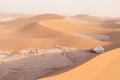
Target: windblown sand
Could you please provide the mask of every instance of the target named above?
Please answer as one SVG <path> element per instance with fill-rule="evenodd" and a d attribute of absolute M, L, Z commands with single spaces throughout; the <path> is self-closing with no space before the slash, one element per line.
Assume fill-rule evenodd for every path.
<path fill-rule="evenodd" d="M 5 14 L 7 15 L 0 14 L 0 80 L 34 80 L 38 79 L 43 80 L 76 80 L 82 79 L 85 80 L 94 80 L 92 79 L 101 80 L 119 80 L 119 71 L 117 63 L 119 60 L 117 56 L 119 56 L 118 51 L 119 53 L 119 49 L 116 49 L 120 47 L 120 40 L 119 42 L 120 36 L 119 37 L 120 31 L 120 23 L 119 25 L 120 19 L 118 18 L 104 18 L 87 15 L 81 15 L 69 17 L 53 14 L 47 14 L 34 16 L 32 15 L 23 15 L 17 14 L 11 15 Z M 95 56 L 100 54 L 95 54 L 88 51 L 93 48 L 97 46 L 102 46 L 107 52 L 97 57 Z M 47 76 L 53 76 L 43 79 L 39 79 Z M 115 70 L 113 70 L 112 66 L 110 66 L 114 64 L 114 66 Z M 75 65 L 79 67 L 73 69 L 73 65 L 75 68 Z M 94 56 L 96 58 L 92 60 L 91 60 Z M 55 75 L 56 72 L 59 75 Z M 71 69 L 70 71 L 67 70 Z"/>

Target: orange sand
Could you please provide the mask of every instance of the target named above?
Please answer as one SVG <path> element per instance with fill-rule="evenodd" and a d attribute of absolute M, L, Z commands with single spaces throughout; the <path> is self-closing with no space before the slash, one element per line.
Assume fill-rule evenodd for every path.
<path fill-rule="evenodd" d="M 119 65 L 120 59 L 120 53 L 119 55 L 120 51 L 120 48 L 113 50 L 105 53 L 99 56 L 92 60 L 91 60 L 84 64 L 80 66 L 79 66 L 76 68 L 64 73 L 51 77 L 50 77 L 43 79 L 39 79 L 42 80 L 119 80 L 120 78 L 119 73 L 120 75 L 120 63 Z"/>

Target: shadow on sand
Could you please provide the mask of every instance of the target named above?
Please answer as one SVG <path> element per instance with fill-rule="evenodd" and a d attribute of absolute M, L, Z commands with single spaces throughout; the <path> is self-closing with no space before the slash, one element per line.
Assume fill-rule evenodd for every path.
<path fill-rule="evenodd" d="M 69 53 L 65 53 L 59 54 L 60 53 L 54 54 L 55 53 L 49 54 L 44 54 L 32 56 L 21 58 L 14 60 L 13 60 L 6 62 L 1 62 L 0 67 L 0 80 L 35 80 L 48 76 L 46 77 L 56 75 L 58 74 L 69 70 L 86 62 L 92 58 L 98 55 L 96 54 L 88 52 L 90 51 L 84 50 L 76 50 L 74 51 L 73 51 Z"/>

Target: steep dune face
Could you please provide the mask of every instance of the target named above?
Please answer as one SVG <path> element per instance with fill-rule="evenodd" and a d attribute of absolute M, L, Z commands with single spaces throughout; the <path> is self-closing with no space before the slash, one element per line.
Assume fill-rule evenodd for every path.
<path fill-rule="evenodd" d="M 86 33 L 98 33 L 111 32 L 112 30 L 107 29 L 99 27 L 91 27 L 88 25 L 82 25 L 82 23 L 78 24 L 75 24 L 73 19 L 73 21 L 72 21 L 67 18 L 68 19 L 56 19 L 48 20 L 40 21 L 40 24 L 54 29 L 64 32 L 73 33 L 81 32 Z"/>
<path fill-rule="evenodd" d="M 119 80 L 120 78 L 119 73 L 120 75 L 120 69 L 119 71 L 120 63 L 119 65 L 120 59 L 120 53 L 119 55 L 120 51 L 120 48 L 113 50 L 105 53 L 88 62 L 76 68 L 62 74 L 57 75 L 52 77 L 50 77 L 43 79 L 39 79 L 42 80 L 60 80 L 58 79 L 65 80 L 81 80 L 79 79 L 86 80 L 95 80 L 93 79 L 98 80 Z"/>
<path fill-rule="evenodd" d="M 28 24 L 27 26 L 21 28 L 14 33 L 16 33 L 15 36 L 17 36 L 18 38 L 18 36 L 22 37 L 35 38 L 48 38 L 60 36 L 59 37 L 63 34 L 57 31 L 44 26 L 42 26 L 37 23 L 30 23 L 32 24 Z"/>
<path fill-rule="evenodd" d="M 102 46 L 104 45 L 100 43 L 103 42 L 104 44 L 108 44 L 109 42 L 109 40 L 106 40 L 109 38 L 110 37 L 103 33 L 108 32 L 108 33 L 113 31 L 111 29 L 107 29 L 99 27 L 89 27 L 89 25 L 85 25 L 87 26 L 81 24 L 79 25 L 75 24 L 74 21 L 72 23 L 71 20 L 69 18 L 65 19 L 67 18 L 63 19 L 56 19 L 41 21 L 40 23 L 41 25 L 46 26 L 48 27 L 56 30 L 62 32 L 69 34 L 73 36 L 85 38 L 92 39 L 97 41 L 97 45 L 102 45 Z M 89 41 L 85 42 L 83 41 L 83 44 L 85 43 L 86 43 L 86 45 L 89 45 Z M 80 39 L 80 43 L 82 44 L 82 40 L 81 42 L 82 39 Z M 85 35 L 81 35 L 84 34 L 89 34 L 87 36 Z M 108 38 L 106 39 L 103 39 L 105 38 L 103 37 Z M 93 43 L 92 43 L 93 45 L 95 44 Z M 93 37 L 90 36 L 95 36 Z M 82 45 L 82 47 L 83 46 L 85 45 Z M 105 40 L 105 42 L 103 41 Z"/>

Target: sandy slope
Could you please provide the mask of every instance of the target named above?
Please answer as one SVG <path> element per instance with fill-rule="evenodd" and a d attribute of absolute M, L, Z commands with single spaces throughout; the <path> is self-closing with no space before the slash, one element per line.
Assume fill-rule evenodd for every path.
<path fill-rule="evenodd" d="M 52 47 L 56 45 L 60 45 L 69 47 L 84 48 L 92 48 L 96 46 L 97 45 L 102 45 L 102 46 L 110 44 L 108 43 L 110 42 L 105 42 L 97 40 L 90 38 L 92 39 L 85 37 L 73 35 L 75 34 L 73 33 L 80 32 L 97 33 L 105 31 L 107 31 L 108 30 L 97 28 L 93 28 L 85 27 L 81 25 L 81 27 L 79 24 L 79 26 L 71 22 L 70 20 L 66 19 L 62 16 L 57 15 L 53 14 L 44 14 L 46 15 L 41 15 L 28 18 L 22 18 L 11 21 L 5 22 L 0 23 L 1 26 L 5 26 L 7 27 L 3 28 L 0 29 L 1 33 L 0 42 L 2 45 L 0 48 L 5 49 L 12 49 L 14 50 L 29 47 L 47 48 L 48 48 Z"/>
<path fill-rule="evenodd" d="M 29 47 L 42 48 L 50 48 L 55 46 L 56 45 L 60 45 L 70 47 L 82 48 L 87 49 L 92 48 L 99 44 L 99 45 L 102 44 L 100 45 L 105 45 L 106 43 L 95 41 L 97 40 L 91 40 L 93 39 L 79 37 L 78 39 L 78 37 L 70 36 L 65 36 L 61 35 L 63 36 L 58 37 L 60 36 L 48 38 L 32 39 L 30 38 L 26 39 L 16 38 L 12 37 L 14 38 L 4 37 L 0 38 L 0 44 L 3 46 L 0 46 L 1 49 L 8 49 L 17 50 L 23 48 Z M 88 43 L 83 43 L 86 42 Z"/>
<path fill-rule="evenodd" d="M 67 18 L 68 19 L 54 19 L 50 20 L 40 21 L 40 24 L 45 26 L 50 27 L 57 30 L 64 32 L 74 32 L 72 33 L 77 32 L 81 32 L 94 33 L 98 33 L 103 32 L 110 31 L 110 30 L 98 27 L 89 27 L 89 25 L 84 25 L 80 24 L 78 25 L 73 22 L 75 21 L 72 21 Z"/>
<path fill-rule="evenodd" d="M 39 79 L 42 80 L 81 80 L 79 79 L 84 80 L 119 80 L 120 78 L 119 73 L 120 75 L 120 68 L 119 70 L 120 64 L 119 65 L 120 57 L 119 59 L 120 55 L 120 48 L 113 50 L 105 53 L 86 63 L 80 66 L 79 66 L 76 68 L 64 73 L 51 77 L 50 77 L 43 79 Z"/>

